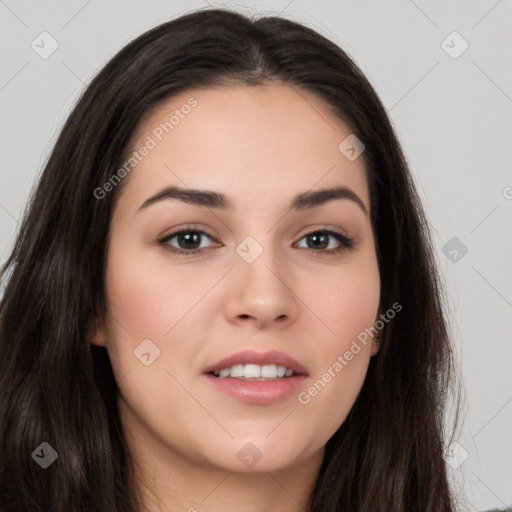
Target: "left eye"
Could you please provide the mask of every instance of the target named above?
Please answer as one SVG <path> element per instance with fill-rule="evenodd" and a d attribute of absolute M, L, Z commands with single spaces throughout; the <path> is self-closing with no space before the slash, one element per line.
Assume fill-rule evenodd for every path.
<path fill-rule="evenodd" d="M 168 235 L 157 242 L 169 251 L 185 255 L 190 255 L 202 252 L 202 249 L 208 247 L 208 244 L 203 244 L 201 238 L 204 237 L 213 240 L 211 236 L 201 230 L 184 229 Z M 298 246 L 313 252 L 329 254 L 340 252 L 345 249 L 349 249 L 353 247 L 353 240 L 337 232 L 328 230 L 319 230 L 304 235 L 299 241 L 306 240 L 306 246 Z M 176 238 L 177 247 L 172 241 Z M 335 242 L 333 246 L 331 242 Z"/>

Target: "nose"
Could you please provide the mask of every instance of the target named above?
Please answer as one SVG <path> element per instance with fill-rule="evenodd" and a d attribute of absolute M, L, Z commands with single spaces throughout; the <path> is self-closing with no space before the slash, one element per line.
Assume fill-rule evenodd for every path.
<path fill-rule="evenodd" d="M 253 263 L 248 263 L 236 255 L 235 267 L 230 274 L 229 290 L 226 311 L 229 321 L 233 323 L 251 323 L 259 329 L 275 326 L 282 328 L 294 322 L 298 312 L 298 298 L 294 289 L 293 274 L 283 261 L 278 261 L 274 251 L 266 248 L 260 256 Z"/>

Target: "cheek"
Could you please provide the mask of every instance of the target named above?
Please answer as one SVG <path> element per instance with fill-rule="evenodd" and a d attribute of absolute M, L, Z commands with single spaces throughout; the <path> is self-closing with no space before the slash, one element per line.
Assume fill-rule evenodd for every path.
<path fill-rule="evenodd" d="M 194 316 L 194 309 L 199 300 L 214 283 L 217 276 L 206 273 L 201 277 L 179 266 L 172 268 L 166 265 L 161 258 L 148 257 L 149 252 L 156 252 L 153 247 L 147 252 L 119 243 L 110 250 L 106 282 L 106 292 L 109 315 L 106 333 L 109 356 L 117 380 L 124 379 L 124 375 L 129 375 L 130 382 L 137 382 L 140 373 L 140 389 L 160 389 L 169 388 L 169 376 L 163 369 L 185 366 L 193 356 L 194 345 L 189 342 L 200 324 L 190 325 L 189 319 Z M 143 365 L 150 362 L 148 366 Z"/>
<path fill-rule="evenodd" d="M 343 272 L 337 272 L 335 276 L 325 276 L 317 279 L 309 294 L 319 318 L 323 321 L 324 325 L 319 322 L 318 333 L 323 332 L 323 336 L 316 336 L 317 344 L 318 364 L 308 386 L 298 398 L 298 402 L 307 412 L 304 419 L 314 418 L 319 437 L 328 439 L 341 425 L 350 411 L 364 382 L 369 364 L 372 342 L 371 330 L 374 326 L 377 316 L 380 297 L 380 282 L 377 263 L 373 257 L 367 264 L 355 265 Z M 322 418 L 320 424 L 317 418 Z"/>
<path fill-rule="evenodd" d="M 128 386 L 128 383 L 138 382 L 142 379 L 147 379 L 148 372 L 143 375 L 143 370 L 148 370 L 154 380 L 154 364 L 145 369 L 143 360 L 148 358 L 144 355 L 152 346 L 151 359 L 159 356 L 160 349 L 157 340 L 158 334 L 164 327 L 161 315 L 159 311 L 159 298 L 152 285 L 151 279 L 146 278 L 144 268 L 133 259 L 123 257 L 122 252 L 114 249 L 109 254 L 105 291 L 108 308 L 108 316 L 106 324 L 106 346 L 117 383 L 123 394 L 131 394 L 130 389 L 137 390 L 138 386 Z M 146 350 L 139 352 L 142 359 L 136 360 L 137 347 L 146 347 Z"/>
<path fill-rule="evenodd" d="M 304 293 L 309 299 L 308 304 L 311 310 L 322 322 L 325 335 L 320 338 L 323 348 L 323 354 L 330 357 L 336 352 L 347 350 L 354 338 L 374 324 L 377 316 L 380 298 L 380 279 L 376 258 L 370 257 L 367 263 L 362 261 L 341 269 L 334 269 L 332 273 L 317 274 L 314 279 L 308 280 L 307 289 Z"/>
<path fill-rule="evenodd" d="M 112 325 L 115 332 L 120 326 L 135 339 L 153 338 L 162 339 L 194 306 L 211 284 L 207 274 L 204 279 L 183 267 L 166 265 L 164 260 L 154 247 L 141 251 L 131 247 L 124 250 L 120 247 L 111 251 L 111 263 L 107 271 L 107 298 L 110 312 L 119 325 Z"/>

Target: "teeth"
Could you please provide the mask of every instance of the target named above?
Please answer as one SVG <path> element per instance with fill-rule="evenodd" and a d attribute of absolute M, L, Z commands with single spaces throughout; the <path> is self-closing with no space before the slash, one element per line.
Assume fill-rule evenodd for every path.
<path fill-rule="evenodd" d="M 272 365 L 265 365 L 261 367 L 261 377 L 270 378 L 282 377 L 284 375 L 279 375 L 279 373 L 275 364 L 270 364 Z M 286 368 L 281 366 L 280 368 L 285 369 L 283 368 Z"/>
<path fill-rule="evenodd" d="M 243 377 L 244 375 L 244 369 L 243 365 L 239 364 L 241 365 L 236 365 L 228 369 L 227 369 L 230 373 L 231 374 L 227 376 L 236 377 Z"/>
<path fill-rule="evenodd" d="M 259 378 L 261 373 L 261 368 L 259 365 L 251 364 L 246 364 L 243 370 L 243 374 L 244 378 Z"/>
<path fill-rule="evenodd" d="M 289 369 L 284 366 L 279 366 L 275 364 L 263 365 L 262 366 L 254 364 L 239 364 L 231 367 L 222 369 L 218 372 L 214 372 L 215 375 L 220 378 L 227 378 L 225 377 L 248 379 L 257 379 L 261 380 L 268 379 L 276 379 L 285 377 L 289 377 L 293 375 L 293 370 Z"/>

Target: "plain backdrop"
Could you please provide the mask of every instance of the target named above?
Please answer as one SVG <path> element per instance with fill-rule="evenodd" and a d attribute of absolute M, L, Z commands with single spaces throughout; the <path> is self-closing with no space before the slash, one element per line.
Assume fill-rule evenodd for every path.
<path fill-rule="evenodd" d="M 472 504 L 461 510 L 480 511 L 512 505 L 512 364 L 512 270 L 511 261 L 512 219 L 511 129 L 512 121 L 512 69 L 510 65 L 512 4 L 511 0 L 429 1 L 282 0 L 253 2 L 162 1 L 82 0 L 64 1 L 0 0 L 0 126 L 1 134 L 0 199 L 0 260 L 3 264 L 14 242 L 17 227 L 31 190 L 64 121 L 84 87 L 106 62 L 130 40 L 156 25 L 190 11 L 211 5 L 234 7 L 246 13 L 277 14 L 301 22 L 319 31 L 346 50 L 364 71 L 384 103 L 403 146 L 432 225 L 439 265 L 447 286 L 453 317 L 453 331 L 466 394 L 464 423 L 456 444 L 449 453 L 450 475 Z M 46 58 L 32 48 L 37 44 L 48 51 L 57 43 L 57 49 Z"/>

